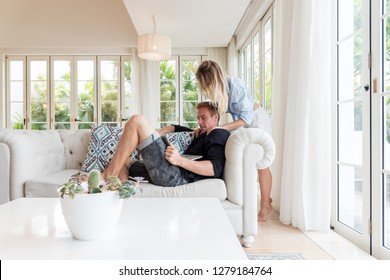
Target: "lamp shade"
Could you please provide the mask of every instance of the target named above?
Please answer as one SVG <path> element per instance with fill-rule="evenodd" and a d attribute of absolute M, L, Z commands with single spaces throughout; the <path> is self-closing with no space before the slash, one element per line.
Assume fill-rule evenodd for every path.
<path fill-rule="evenodd" d="M 169 37 L 161 35 L 154 33 L 146 34 L 138 36 L 138 54 L 140 58 L 148 60 L 156 60 L 167 59 L 171 57 L 171 40 Z"/>

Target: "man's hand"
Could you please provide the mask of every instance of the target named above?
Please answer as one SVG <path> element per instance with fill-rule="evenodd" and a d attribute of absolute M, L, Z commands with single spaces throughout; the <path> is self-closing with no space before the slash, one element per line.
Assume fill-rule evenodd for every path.
<path fill-rule="evenodd" d="M 167 148 L 166 147 L 165 156 L 166 160 L 168 160 L 172 165 L 176 165 L 176 166 L 180 165 L 181 162 L 183 158 L 181 156 L 178 151 L 172 143 L 171 142 Z"/>

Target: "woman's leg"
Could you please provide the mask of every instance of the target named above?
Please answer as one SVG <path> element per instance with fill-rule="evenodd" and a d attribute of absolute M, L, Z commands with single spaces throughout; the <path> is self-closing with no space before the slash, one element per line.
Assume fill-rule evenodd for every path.
<path fill-rule="evenodd" d="M 258 221 L 266 221 L 268 217 L 272 210 L 272 200 L 270 196 L 271 192 L 272 182 L 272 176 L 271 172 L 269 168 L 265 168 L 267 169 L 259 169 L 258 171 L 258 175 L 260 187 L 260 193 L 261 197 L 260 206 L 260 210 L 258 214 Z"/>

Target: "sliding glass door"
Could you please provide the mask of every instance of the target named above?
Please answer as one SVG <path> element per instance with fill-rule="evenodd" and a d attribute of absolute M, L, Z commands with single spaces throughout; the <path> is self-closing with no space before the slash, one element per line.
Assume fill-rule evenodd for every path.
<path fill-rule="evenodd" d="M 336 130 L 337 140 L 337 159 L 336 163 L 337 175 L 337 186 L 334 197 L 336 210 L 332 218 L 332 225 L 336 231 L 378 259 L 390 259 L 390 0 L 337 0 L 337 98 L 336 102 L 337 122 Z"/>
<path fill-rule="evenodd" d="M 374 256 L 381 259 L 390 259 L 390 0 L 377 0 L 372 2 L 372 26 L 373 70 L 372 117 L 372 218 L 372 240 L 372 251 Z"/>
<path fill-rule="evenodd" d="M 371 224 L 370 201 L 370 96 L 371 89 L 370 80 L 370 65 L 369 0 L 339 0 L 337 6 L 337 61 L 337 98 L 336 102 L 337 120 L 337 189 L 335 193 L 335 197 L 337 208 L 333 218 L 332 225 L 336 231 L 345 236 L 369 253 L 371 247 L 370 224 Z"/>

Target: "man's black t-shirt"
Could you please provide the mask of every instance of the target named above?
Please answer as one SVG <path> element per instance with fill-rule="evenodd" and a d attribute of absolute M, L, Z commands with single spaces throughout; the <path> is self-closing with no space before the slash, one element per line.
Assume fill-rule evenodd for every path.
<path fill-rule="evenodd" d="M 208 160 L 212 163 L 214 171 L 214 176 L 212 177 L 205 176 L 199 175 L 184 169 L 181 169 L 183 177 L 189 182 L 194 182 L 202 179 L 211 178 L 223 178 L 223 173 L 225 162 L 225 146 L 228 138 L 230 134 L 227 130 L 220 128 L 215 128 L 208 134 L 204 133 L 195 138 L 183 154 L 201 155 L 203 157 L 198 160 Z M 175 126 L 175 131 L 182 131 L 181 128 L 183 127 Z"/>

